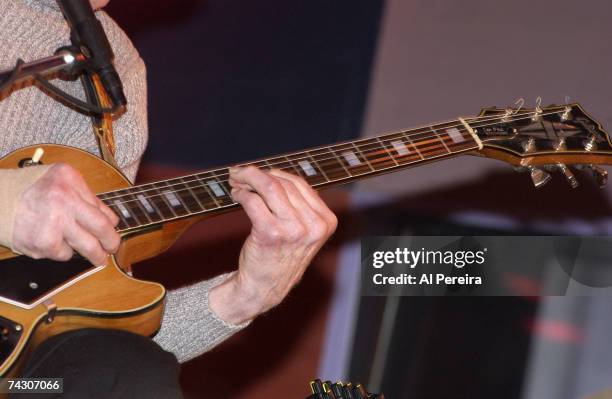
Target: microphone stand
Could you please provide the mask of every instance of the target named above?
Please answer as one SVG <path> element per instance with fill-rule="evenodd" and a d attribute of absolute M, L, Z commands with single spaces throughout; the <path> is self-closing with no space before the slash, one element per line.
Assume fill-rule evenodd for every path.
<path fill-rule="evenodd" d="M 21 81 L 38 77 L 44 77 L 58 73 L 62 73 L 70 76 L 74 76 L 80 72 L 86 60 L 85 56 L 81 53 L 70 48 L 65 47 L 57 51 L 54 55 L 30 62 L 26 63 L 18 63 L 16 67 L 12 69 L 0 72 L 0 86 L 10 86 Z"/>

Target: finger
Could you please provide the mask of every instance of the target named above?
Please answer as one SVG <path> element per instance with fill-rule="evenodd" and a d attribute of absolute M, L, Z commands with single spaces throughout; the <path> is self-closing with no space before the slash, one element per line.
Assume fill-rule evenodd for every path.
<path fill-rule="evenodd" d="M 105 264 L 108 254 L 102 247 L 99 241 L 77 223 L 70 223 L 66 228 L 65 235 L 65 239 L 68 244 L 71 247 L 87 259 L 95 266 L 101 266 Z"/>
<path fill-rule="evenodd" d="M 97 205 L 98 209 L 104 213 L 108 218 L 113 226 L 117 226 L 120 220 L 119 216 L 109 207 L 101 200 L 100 199 L 96 197 L 97 199 Z"/>
<path fill-rule="evenodd" d="M 281 183 L 286 192 L 290 202 L 296 211 L 296 215 L 304 222 L 312 222 L 319 218 L 318 214 L 313 210 L 302 194 L 295 185 L 294 183 L 289 180 L 282 177 L 277 176 L 278 181 Z"/>
<path fill-rule="evenodd" d="M 109 218 L 98 208 L 87 203 L 83 202 L 79 202 L 74 207 L 74 216 L 76 221 L 83 229 L 96 238 L 107 253 L 113 253 L 117 251 L 120 243 L 120 238 Z"/>
<path fill-rule="evenodd" d="M 287 180 L 291 181 L 300 192 L 305 200 L 307 201 L 311 208 L 323 215 L 325 215 L 331 212 L 328 207 L 315 190 L 305 181 L 301 178 L 293 174 L 277 169 L 272 169 L 269 173 Z"/>
<path fill-rule="evenodd" d="M 253 166 L 237 168 L 230 168 L 230 176 L 236 183 L 246 185 L 253 189 L 263 200 L 269 209 L 276 215 L 284 219 L 291 218 L 295 212 L 291 205 L 286 193 L 279 181 L 275 178 Z"/>
<path fill-rule="evenodd" d="M 263 200 L 258 194 L 242 189 L 233 189 L 231 193 L 234 200 L 242 206 L 252 223 L 254 228 L 260 230 L 265 228 L 275 222 L 275 218 Z"/>
<path fill-rule="evenodd" d="M 78 193 L 83 200 L 91 205 L 96 207 L 108 218 L 110 222 L 113 226 L 117 225 L 120 219 L 110 208 L 91 191 L 84 181 L 75 184 L 75 188 Z"/>
<path fill-rule="evenodd" d="M 49 252 L 47 258 L 57 261 L 67 261 L 71 259 L 74 253 L 73 248 L 64 240 L 63 240 Z"/>

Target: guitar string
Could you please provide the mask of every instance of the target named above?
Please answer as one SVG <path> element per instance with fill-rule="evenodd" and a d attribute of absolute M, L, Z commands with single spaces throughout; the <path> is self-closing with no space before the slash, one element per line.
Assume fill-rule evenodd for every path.
<path fill-rule="evenodd" d="M 435 138 L 442 137 L 437 130 L 448 130 L 454 128 L 460 128 L 459 131 L 468 132 L 462 123 L 457 124 L 434 129 L 430 126 L 422 127 L 385 134 L 372 138 L 364 138 L 345 143 L 339 143 L 328 146 L 314 148 L 304 151 L 299 151 L 282 155 L 251 162 L 236 164 L 236 166 L 244 166 L 251 165 L 257 162 L 265 162 L 280 157 L 288 157 L 301 154 L 305 152 L 314 152 L 324 150 L 330 152 L 331 147 L 335 147 L 345 145 L 353 145 L 360 142 L 369 141 L 380 139 L 383 141 L 392 141 L 396 139 L 388 136 L 403 135 L 410 139 L 420 135 L 433 133 Z M 162 183 L 185 178 L 194 177 L 201 174 L 215 174 L 215 172 L 229 168 L 225 166 L 172 179 L 164 180 L 148 183 L 138 186 L 142 188 L 153 185 L 157 183 Z M 500 120 L 499 121 L 508 123 L 502 120 L 505 115 L 492 117 L 486 116 L 481 117 L 467 118 L 466 121 L 470 122 L 482 119 L 480 122 Z M 123 189 L 100 193 L 97 195 L 102 195 L 120 192 L 128 189 Z M 292 159 L 291 161 L 302 160 L 307 160 L 313 156 L 304 156 L 304 157 Z M 547 107 L 547 111 L 551 109 L 565 109 L 567 106 Z M 132 194 L 137 194 L 158 189 L 153 187 L 147 190 L 131 193 Z M 520 115 L 533 115 L 532 111 L 522 111 Z M 496 125 L 498 122 L 487 125 L 471 126 L 477 128 Z M 455 120 L 437 124 L 442 125 L 456 123 Z M 281 164 L 289 161 L 284 159 L 284 161 L 273 163 L 270 165 Z M 519 118 L 507 121 L 511 122 L 529 118 Z M 558 113 L 558 112 L 543 113 L 539 115 L 548 115 Z M 422 129 L 428 129 L 422 132 L 409 132 Z M 124 195 L 120 194 L 115 197 L 110 197 L 106 199 L 113 199 Z M 519 115 L 520 111 L 510 115 L 512 116 Z M 334 156 L 322 160 L 334 159 Z M 197 181 L 197 178 L 190 181 Z M 407 145 L 413 143 L 403 143 Z M 363 145 L 356 146 L 358 148 Z M 176 184 L 184 184 L 180 182 Z"/>
<path fill-rule="evenodd" d="M 150 217 L 151 215 L 141 208 L 137 208 L 139 213 L 141 212 L 149 222 L 141 222 L 142 215 L 137 214 L 132 207 L 130 215 L 136 225 L 131 226 L 127 219 L 123 217 L 121 218 L 127 227 L 118 229 L 119 232 L 128 231 L 135 228 L 139 228 L 181 218 L 205 213 L 209 211 L 216 210 L 238 205 L 230 196 L 224 194 L 223 198 L 227 197 L 229 202 L 220 204 L 203 185 L 193 188 L 205 192 L 211 200 L 200 201 L 195 192 L 192 200 L 187 201 L 181 197 L 181 202 L 184 206 L 184 211 L 180 212 L 175 212 L 176 209 L 172 207 L 162 200 L 164 207 L 168 208 L 170 216 L 165 216 L 163 211 L 159 211 L 158 207 L 153 200 L 152 202 L 158 211 L 155 215 L 159 217 L 157 221 Z M 369 170 L 363 173 L 355 174 L 348 174 L 341 179 L 334 180 L 336 182 L 353 178 L 357 178 L 377 171 L 382 172 L 391 170 L 395 168 L 407 167 L 422 160 L 417 158 L 416 160 L 399 165 L 393 164 L 389 167 L 376 170 Z M 334 182 L 329 180 L 325 182 L 310 184 L 313 188 Z M 192 212 L 190 208 L 195 208 L 196 210 Z M 449 153 L 441 153 L 437 153 L 444 155 Z M 433 159 L 433 156 L 428 159 Z"/>
<path fill-rule="evenodd" d="M 130 226 L 127 220 L 123 219 L 126 225 L 126 229 L 121 229 L 118 231 L 126 231 L 131 229 L 154 224 L 167 220 L 171 220 L 187 216 L 204 213 L 211 210 L 220 209 L 238 204 L 230 196 L 230 204 L 220 205 L 218 200 L 213 197 L 209 191 L 205 189 L 205 185 L 200 185 L 199 187 L 188 187 L 185 189 L 175 191 L 175 192 L 184 191 L 191 189 L 197 189 L 204 190 L 213 201 L 204 201 L 208 206 L 214 201 L 210 210 L 200 202 L 198 196 L 194 195 L 196 201 L 192 200 L 188 201 L 181 197 L 179 201 L 185 205 L 183 214 L 177 214 L 172 207 L 168 205 L 162 200 L 162 202 L 170 211 L 174 216 L 167 217 L 162 214 L 155 214 L 160 217 L 160 220 L 152 220 L 147 213 L 142 209 L 138 209 L 152 222 L 148 223 L 142 223 L 137 219 L 139 219 L 138 215 L 131 215 L 138 226 Z M 414 163 L 423 160 L 427 160 L 423 156 L 421 159 L 403 164 L 398 164 L 394 158 L 393 158 L 395 165 L 381 169 L 376 169 L 368 162 L 370 170 L 356 175 L 349 172 L 344 168 L 337 168 L 337 170 L 342 171 L 343 170 L 347 172 L 347 176 L 334 180 L 339 181 L 344 180 L 369 174 L 375 172 L 388 170 L 396 168 L 406 167 Z M 441 153 L 437 150 L 442 149 L 442 146 L 438 145 L 428 150 L 427 154 L 441 155 L 452 154 L 452 152 Z M 322 182 L 311 184 L 314 187 L 333 182 L 326 178 L 327 182 Z M 375 163 L 376 163 L 381 159 L 388 161 L 388 155 L 381 158 L 380 157 L 370 160 Z M 389 154 L 386 150 L 382 149 L 373 153 L 374 154 Z M 195 208 L 196 203 L 201 209 L 191 213 L 190 208 Z M 296 169 L 294 164 L 284 169 Z M 148 197 L 150 198 L 163 195 L 163 193 Z M 471 148 L 465 148 L 459 151 L 465 151 Z M 414 157 L 414 154 L 408 154 L 408 156 Z M 129 200 L 125 202 L 131 202 L 137 200 Z M 554 112 L 548 113 L 546 115 L 554 114 Z M 225 197 L 229 195 L 225 194 L 222 196 Z M 368 155 L 372 155 L 371 151 Z M 432 157 L 427 158 L 432 160 Z"/>
<path fill-rule="evenodd" d="M 111 197 L 105 198 L 100 198 L 104 201 L 108 201 L 123 197 L 127 195 L 136 195 L 145 193 L 151 191 L 160 190 L 160 189 L 164 190 L 178 186 L 186 186 L 189 188 L 184 188 L 172 192 L 184 191 L 195 188 L 193 187 L 188 187 L 187 184 L 195 182 L 202 186 L 202 183 L 198 177 L 198 175 L 203 175 L 210 174 L 212 178 L 214 178 L 216 183 L 224 183 L 229 180 L 218 179 L 229 176 L 227 173 L 215 174 L 214 171 L 227 169 L 227 167 L 219 168 L 219 169 L 201 172 L 181 177 L 159 182 L 147 183 L 138 187 L 147 189 L 134 192 L 128 192 Z M 342 163 L 336 155 L 329 158 L 325 158 L 317 160 L 312 155 L 299 158 L 289 159 L 290 154 L 281 157 L 288 157 L 285 160 L 261 166 L 261 168 L 270 168 L 274 165 L 289 164 L 291 166 L 280 168 L 282 170 L 297 169 L 297 166 L 291 163 L 301 159 L 306 160 L 310 159 L 315 161 L 315 165 L 325 161 L 333 161 Z M 425 138 L 430 138 L 446 142 L 450 140 L 444 138 L 435 131 L 429 132 L 421 132 L 414 134 L 417 135 L 430 133 L 434 133 L 434 135 Z M 417 149 L 416 153 L 419 153 L 418 149 L 420 149 L 426 143 L 414 143 L 402 140 L 403 144 L 411 145 Z M 256 163 L 267 162 L 268 159 L 273 159 L 276 157 L 237 165 L 243 166 L 252 165 Z M 375 154 L 378 152 L 385 153 L 388 155 L 389 148 L 383 146 L 376 151 L 372 152 Z M 166 183 L 165 187 L 156 187 L 146 188 L 155 184 L 157 183 Z M 478 128 L 496 125 L 497 123 L 492 124 L 473 126 L 473 128 Z M 370 152 L 362 153 L 363 158 L 368 161 L 370 160 L 366 154 L 372 154 L 371 150 Z M 136 199 L 129 199 L 126 201 L 119 201 L 123 204 L 139 200 Z M 163 195 L 165 194 L 158 193 L 147 197 L 149 198 Z M 406 135 L 401 132 L 397 132 L 396 133 L 392 133 L 389 135 Z M 540 114 L 541 116 L 554 114 L 559 112 L 551 112 L 549 113 Z M 123 190 L 112 191 L 108 193 L 118 193 L 127 189 L 121 189 Z M 336 170 L 332 170 L 331 173 L 344 170 L 344 167 Z M 515 118 L 512 122 L 525 119 L 529 118 Z M 174 180 L 183 180 L 173 184 L 168 183 Z M 399 139 L 396 137 L 387 139 L 392 141 Z M 437 144 L 434 148 L 442 148 L 441 144 Z M 190 177 L 197 177 L 192 180 L 184 180 Z M 375 140 L 382 137 L 378 137 L 376 138 L 365 139 L 367 140 Z M 377 144 L 373 142 L 365 145 L 369 146 Z M 455 146 L 460 143 L 450 143 L 451 146 Z M 313 149 L 306 152 L 320 150 L 318 149 Z M 107 193 L 100 193 L 99 196 L 103 195 Z M 392 155 L 391 159 L 398 158 L 393 156 Z M 463 133 L 468 132 L 465 129 Z M 330 149 L 326 150 L 331 153 Z M 439 130 L 445 129 L 444 127 Z M 345 145 L 351 145 L 349 143 Z"/>
<path fill-rule="evenodd" d="M 204 190 L 210 198 L 214 201 L 214 205 L 213 209 L 217 209 L 223 207 L 219 202 L 218 198 L 219 198 L 229 196 L 231 199 L 231 194 L 227 192 L 226 188 L 222 186 L 223 194 L 217 198 L 213 197 L 211 192 L 204 187 L 207 185 L 202 185 L 200 181 L 200 187 L 189 187 L 184 183 L 180 183 L 172 185 L 167 184 L 166 188 L 181 185 L 188 187 L 182 189 L 173 191 L 173 193 L 177 193 L 181 191 L 187 191 L 191 189 L 194 195 L 197 202 L 200 198 L 193 192 L 193 189 L 197 189 L 199 188 Z M 333 171 L 328 171 L 330 174 L 338 171 L 343 172 L 347 172 L 347 176 L 340 179 L 333 179 L 338 180 L 346 179 L 352 177 L 357 177 L 361 175 L 372 173 L 378 171 L 371 166 L 369 171 L 355 175 L 347 170 L 343 165 L 342 168 L 337 168 Z M 190 204 L 192 209 L 196 203 L 193 201 L 189 202 L 185 200 L 182 196 L 179 200 L 185 207 L 187 214 L 193 214 L 188 210 Z M 170 209 L 172 214 L 176 216 L 175 207 L 171 206 L 162 199 L 162 204 L 166 207 Z M 280 168 L 283 170 L 289 170 L 293 169 L 298 170 L 292 163 L 285 161 L 282 163 L 288 163 L 291 165 L 285 168 Z M 127 201 L 117 201 L 115 204 L 118 205 L 117 202 L 123 204 L 130 202 L 135 202 L 140 200 L 137 199 L 127 199 Z M 431 151 L 427 152 L 430 153 L 442 149 L 442 146 L 438 145 L 430 148 Z M 151 198 L 154 197 L 165 195 L 164 193 L 159 193 L 154 195 L 148 196 L 149 199 L 153 199 Z M 207 211 L 206 206 L 198 202 L 199 207 L 203 208 L 202 212 L 203 211 Z M 157 209 L 157 214 L 161 213 L 160 217 L 163 219 L 168 218 L 162 214 L 165 212 L 161 212 Z M 399 164 L 394 166 L 397 167 L 407 166 L 411 163 L 407 163 L 402 165 Z M 227 180 L 218 180 L 217 183 L 223 183 L 227 182 Z M 379 150 L 374 153 L 379 153 L 384 154 L 385 151 Z M 124 195 L 136 195 L 139 193 L 128 193 Z M 211 202 L 209 201 L 203 201 L 210 206 Z M 142 209 L 136 208 L 142 210 L 147 217 L 149 215 Z M 377 162 L 375 161 L 381 158 L 377 158 L 371 161 Z M 152 191 L 160 188 L 156 188 L 147 191 Z M 339 163 L 339 159 L 336 158 L 335 161 Z M 326 160 L 332 160 L 335 158 L 329 158 Z M 555 114 L 554 113 L 548 113 L 545 115 Z M 447 154 L 452 154 L 452 152 L 447 152 Z M 128 226 L 127 220 L 124 220 Z M 407 154 L 413 156 L 415 154 Z M 139 207 L 142 208 L 142 206 L 138 204 Z M 227 174 L 222 175 L 227 177 Z M 133 213 L 135 211 L 131 208 Z M 146 217 L 150 220 L 152 218 Z M 141 224 L 138 220 L 137 223 Z M 519 121 L 519 118 L 515 119 Z M 526 119 L 525 117 L 520 119 Z M 438 152 L 434 152 L 435 155 Z M 319 164 L 322 160 L 319 160 Z M 321 169 L 320 165 L 318 169 Z M 128 210 L 128 214 L 131 215 Z M 372 154 L 370 152 L 368 155 Z M 384 169 L 389 169 L 388 167 Z M 232 204 L 234 203 L 232 199 Z M 108 204 L 112 206 L 113 204 Z M 326 178 L 326 180 L 330 180 Z M 462 150 L 465 151 L 465 149 Z"/>
<path fill-rule="evenodd" d="M 229 204 L 221 205 L 210 194 L 202 185 L 198 187 L 191 187 L 194 189 L 199 189 L 207 192 L 213 201 L 205 201 L 205 206 L 199 200 L 198 196 L 194 195 L 195 201 L 191 200 L 188 201 L 181 197 L 180 201 L 184 206 L 184 213 L 178 214 L 174 211 L 175 209 L 163 202 L 164 204 L 170 211 L 173 216 L 168 217 L 163 215 L 163 212 L 155 214 L 161 219 L 157 220 L 151 219 L 150 215 L 145 212 L 144 209 L 139 209 L 151 223 L 141 223 L 137 214 L 130 214 L 134 219 L 138 226 L 130 226 L 126 219 L 122 218 L 126 225 L 126 229 L 121 229 L 118 231 L 126 231 L 131 229 L 154 224 L 167 220 L 171 220 L 182 217 L 204 213 L 210 210 L 225 208 L 237 204 L 232 199 Z M 398 167 L 406 167 L 421 160 L 418 159 L 415 161 L 402 164 L 391 165 L 391 167 L 380 169 L 371 168 L 371 170 L 356 175 L 348 173 L 346 177 L 340 179 L 336 179 L 336 181 L 349 179 L 350 178 L 368 174 L 374 172 L 388 170 Z M 329 179 L 325 179 L 329 181 L 310 184 L 314 187 L 326 184 L 330 182 Z M 371 161 L 376 162 L 380 159 L 387 159 L 386 163 L 389 159 L 385 156 L 384 158 L 377 158 Z M 437 145 L 434 149 L 435 150 L 441 149 L 441 146 Z M 429 151 L 428 153 L 440 154 L 440 152 Z M 384 154 L 384 151 L 376 151 L 377 153 Z M 196 208 L 195 212 L 190 211 L 191 208 Z M 213 207 L 209 209 L 206 205 L 208 205 Z M 189 189 L 178 190 L 180 191 L 184 191 Z M 198 206 L 202 210 L 197 210 Z M 287 169 L 292 169 L 292 167 L 288 167 Z M 134 213 L 133 208 L 131 213 Z"/>

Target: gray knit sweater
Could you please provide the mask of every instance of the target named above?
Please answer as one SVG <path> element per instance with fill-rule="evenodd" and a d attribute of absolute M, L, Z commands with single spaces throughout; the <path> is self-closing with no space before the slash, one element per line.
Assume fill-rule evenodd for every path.
<path fill-rule="evenodd" d="M 99 155 L 89 118 L 62 105 L 43 93 L 37 88 L 32 86 L 18 88 L 8 93 L 0 93 L 0 157 L 23 146 L 44 143 L 56 143 L 80 148 Z M 225 275 L 217 278 L 169 292 L 166 301 L 166 308 L 161 328 L 154 340 L 165 349 L 175 354 L 180 361 L 186 361 L 199 355 L 215 346 L 243 327 L 229 325 L 217 317 L 208 306 L 208 294 L 210 289 L 223 280 Z M 0 70 L 12 68 L 19 57 L 27 61 L 51 55 L 58 47 L 69 44 L 69 30 L 54 0 L 0 0 Z M 101 21 L 114 50 L 116 68 L 122 79 L 129 104 L 127 112 L 114 122 L 114 131 L 117 148 L 117 162 L 125 174 L 133 181 L 142 155 L 147 143 L 147 112 L 146 71 L 142 60 L 126 35 L 106 13 L 101 11 L 96 14 Z M 85 98 L 80 82 L 65 82 L 57 80 L 52 82 L 74 96 Z"/>

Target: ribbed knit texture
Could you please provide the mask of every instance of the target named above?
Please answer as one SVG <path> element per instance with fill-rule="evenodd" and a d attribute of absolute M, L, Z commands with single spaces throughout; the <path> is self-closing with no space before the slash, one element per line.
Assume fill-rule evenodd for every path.
<path fill-rule="evenodd" d="M 78 147 L 94 154 L 99 155 L 90 119 L 66 107 L 44 93 L 35 86 L 17 88 L 8 93 L 0 93 L 0 157 L 24 146 L 45 143 L 52 143 Z M 210 289 L 225 279 L 226 275 L 167 293 L 166 308 L 161 328 L 154 340 L 165 349 L 174 353 L 180 361 L 186 361 L 210 349 L 243 327 L 230 325 L 219 319 L 208 306 L 208 294 Z M 69 44 L 69 29 L 54 0 L 0 0 L 0 70 L 12 68 L 18 58 L 29 61 L 49 56 L 59 47 Z M 142 60 L 126 35 L 106 13 L 99 11 L 96 16 L 101 20 L 115 54 L 115 66 L 122 79 L 129 105 L 127 112 L 113 123 L 117 150 L 116 156 L 118 164 L 127 177 L 133 181 L 142 155 L 147 143 L 147 111 L 146 70 Z M 74 96 L 84 99 L 84 92 L 80 82 L 67 82 L 57 79 L 52 82 Z"/>

